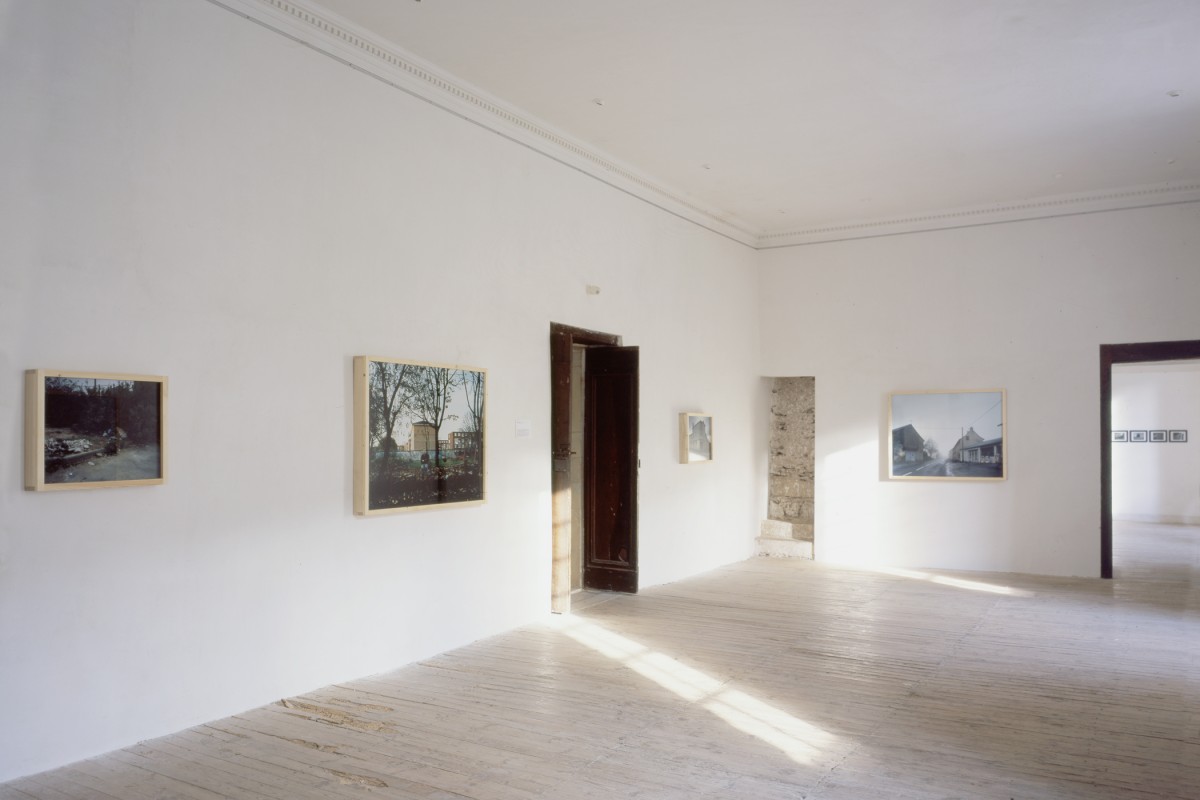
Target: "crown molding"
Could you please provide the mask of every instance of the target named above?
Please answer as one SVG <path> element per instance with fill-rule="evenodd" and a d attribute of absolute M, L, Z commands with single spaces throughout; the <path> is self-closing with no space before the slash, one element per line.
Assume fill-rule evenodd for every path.
<path fill-rule="evenodd" d="M 687 221 L 757 250 L 968 227 L 1200 201 L 1200 180 L 1036 198 L 888 218 L 863 219 L 783 231 L 764 232 L 726 212 L 706 206 L 573 137 L 325 9 L 311 0 L 206 0 L 212 4 L 246 18 L 441 109 L 469 121 Z"/>
<path fill-rule="evenodd" d="M 755 248 L 761 233 L 718 209 L 708 208 L 659 183 L 638 170 L 592 148 L 585 143 L 529 115 L 481 89 L 463 81 L 441 69 L 308 0 L 206 0 L 212 4 L 246 18 L 444 110 L 479 125 L 668 212 L 745 245 Z"/>
<path fill-rule="evenodd" d="M 990 204 L 901 217 L 860 220 L 823 226 L 761 235 L 755 245 L 757 249 L 769 249 L 801 245 L 997 224 L 1066 216 L 1176 204 L 1200 202 L 1200 181 L 1189 181 L 1037 198 L 1016 202 Z"/>

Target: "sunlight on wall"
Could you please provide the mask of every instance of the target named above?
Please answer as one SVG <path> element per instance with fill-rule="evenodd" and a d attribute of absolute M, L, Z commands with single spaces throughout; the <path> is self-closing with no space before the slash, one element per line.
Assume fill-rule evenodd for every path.
<path fill-rule="evenodd" d="M 593 623 L 569 616 L 553 617 L 550 624 L 576 641 L 605 656 L 621 663 L 688 702 L 696 703 L 734 728 L 755 737 L 776 748 L 798 763 L 809 764 L 823 750 L 835 742 L 833 735 L 753 697 L 677 660 Z"/>
<path fill-rule="evenodd" d="M 1018 589 L 1012 587 L 939 575 L 932 573 L 906 569 L 880 567 L 872 568 L 874 572 L 917 580 L 974 591 L 1021 597 L 1031 597 L 1036 594 L 1030 591 Z"/>
<path fill-rule="evenodd" d="M 893 563 L 901 555 L 897 550 L 901 545 L 898 537 L 879 523 L 876 491 L 862 492 L 863 475 L 878 476 L 880 455 L 877 433 L 871 431 L 860 441 L 822 454 L 819 444 L 815 471 L 816 495 L 816 531 L 817 551 L 822 561 L 858 566 L 874 563 Z M 849 436 L 840 436 L 841 441 L 849 441 Z M 818 443 L 823 434 L 818 430 Z"/>

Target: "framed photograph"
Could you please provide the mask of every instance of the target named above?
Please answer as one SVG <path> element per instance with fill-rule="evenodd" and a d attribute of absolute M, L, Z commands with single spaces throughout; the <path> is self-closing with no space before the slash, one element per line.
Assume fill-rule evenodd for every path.
<path fill-rule="evenodd" d="M 1149 433 L 1149 442 L 1167 442 L 1167 430 L 1151 430 Z"/>
<path fill-rule="evenodd" d="M 375 515 L 433 507 L 478 504 L 485 501 L 486 391 L 486 369 L 359 356 L 354 358 L 354 513 L 360 515 Z"/>
<path fill-rule="evenodd" d="M 1186 443 L 1188 440 L 1188 430 L 1170 430 L 1168 441 L 1174 443 Z"/>
<path fill-rule="evenodd" d="M 1128 430 L 1113 430 L 1111 433 L 1111 442 L 1128 442 Z"/>
<path fill-rule="evenodd" d="M 37 369 L 26 371 L 25 465 L 25 489 L 38 491 L 154 485 L 166 482 L 166 377 L 110 373 L 54 371 Z"/>
<path fill-rule="evenodd" d="M 1148 432 L 1145 430 L 1129 430 L 1129 442 L 1148 442 Z"/>
<path fill-rule="evenodd" d="M 888 474 L 890 478 L 904 480 L 953 480 L 994 481 L 1007 479 L 1006 395 L 1003 389 L 985 390 L 895 393 L 889 396 L 889 428 L 891 432 Z"/>
<path fill-rule="evenodd" d="M 689 464 L 709 462 L 713 461 L 713 415 L 700 412 L 682 412 L 680 416 L 680 432 L 679 453 L 680 463 Z"/>

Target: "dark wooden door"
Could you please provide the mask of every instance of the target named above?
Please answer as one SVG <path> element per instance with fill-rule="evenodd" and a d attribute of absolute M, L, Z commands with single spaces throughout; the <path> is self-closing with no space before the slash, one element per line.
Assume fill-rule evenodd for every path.
<path fill-rule="evenodd" d="M 592 347 L 587 350 L 585 373 L 585 547 L 583 570 L 583 587 L 634 593 L 638 586 L 637 546 L 638 388 L 638 347 Z"/>

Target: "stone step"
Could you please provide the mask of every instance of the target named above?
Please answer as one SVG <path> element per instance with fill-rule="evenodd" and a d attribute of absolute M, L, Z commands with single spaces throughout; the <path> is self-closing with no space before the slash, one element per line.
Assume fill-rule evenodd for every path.
<path fill-rule="evenodd" d="M 764 537 L 781 538 L 795 538 L 792 523 L 780 520 L 765 519 L 760 522 L 760 536 Z"/>
<path fill-rule="evenodd" d="M 813 559 L 813 542 L 797 540 L 789 537 L 761 536 L 756 538 L 758 556 Z"/>

